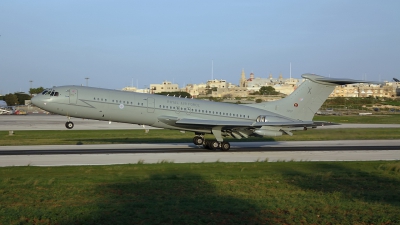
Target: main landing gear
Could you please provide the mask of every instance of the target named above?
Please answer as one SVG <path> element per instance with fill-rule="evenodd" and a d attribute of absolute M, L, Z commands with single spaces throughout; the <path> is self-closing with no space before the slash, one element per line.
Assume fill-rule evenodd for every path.
<path fill-rule="evenodd" d="M 200 136 L 195 136 L 193 139 L 193 143 L 196 145 L 203 145 L 204 148 L 212 150 L 220 149 L 223 151 L 228 151 L 230 148 L 230 143 L 228 142 L 223 141 L 221 142 L 214 140 L 208 141 L 210 140 L 205 140 L 204 137 Z"/>

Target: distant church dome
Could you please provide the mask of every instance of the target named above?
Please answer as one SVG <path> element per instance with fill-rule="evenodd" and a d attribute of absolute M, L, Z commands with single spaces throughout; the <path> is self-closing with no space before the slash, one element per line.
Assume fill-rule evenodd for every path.
<path fill-rule="evenodd" d="M 254 73 L 250 73 L 250 78 L 246 80 L 248 81 L 250 81 L 254 80 Z"/>

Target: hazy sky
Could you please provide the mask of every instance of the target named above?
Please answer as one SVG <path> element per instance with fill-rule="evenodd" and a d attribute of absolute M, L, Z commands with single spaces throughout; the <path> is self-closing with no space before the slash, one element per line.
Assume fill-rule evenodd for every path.
<path fill-rule="evenodd" d="M 400 78 L 400 0 L 373 1 L 365 0 L 329 0 L 287 1 L 246 0 L 192 1 L 187 0 L 143 1 L 74 1 L 27 1 L 0 1 L 0 95 L 18 91 L 28 91 L 31 79 L 33 87 L 48 87 L 71 84 L 86 85 L 85 77 L 89 77 L 89 86 L 119 89 L 133 84 L 143 88 L 151 83 L 160 83 L 165 80 L 173 81 L 181 86 L 185 84 L 206 82 L 212 75 L 212 60 L 214 77 L 238 84 L 242 68 L 248 77 L 251 71 L 257 77 L 280 76 L 289 77 L 289 64 L 292 63 L 292 77 L 299 78 L 302 73 L 314 73 L 325 76 L 375 80 L 390 80 L 394 77 Z"/>

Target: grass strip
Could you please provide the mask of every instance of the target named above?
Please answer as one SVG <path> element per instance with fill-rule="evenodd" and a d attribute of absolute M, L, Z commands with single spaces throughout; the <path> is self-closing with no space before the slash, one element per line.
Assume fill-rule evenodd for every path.
<path fill-rule="evenodd" d="M 400 224 L 400 161 L 393 162 L 292 162 L 216 163 L 184 164 L 163 163 L 157 164 L 139 164 L 106 166 L 42 167 L 14 167 L 0 168 L 0 224 L 181 224 Z"/>
<path fill-rule="evenodd" d="M 324 116 L 318 115 L 314 116 L 313 120 L 316 121 L 325 121 L 337 123 L 346 123 L 367 124 L 399 124 L 400 122 L 400 114 L 375 114 L 375 111 L 373 115 L 359 116 L 361 115 L 344 115 L 340 116 L 330 115 L 322 115 Z"/>
<path fill-rule="evenodd" d="M 71 130 L 49 131 L 15 131 L 15 134 L 10 136 L 7 131 L 0 131 L 0 146 L 25 145 L 77 145 L 100 144 L 118 144 L 141 143 L 191 143 L 194 136 L 192 132 L 181 133 L 175 130 L 168 130 L 156 129 L 146 133 L 142 130 Z M 279 137 L 252 138 L 239 140 L 231 138 L 226 138 L 227 141 L 303 141 L 328 140 L 355 140 L 388 139 L 400 139 L 400 130 L 395 128 L 371 128 L 331 129 L 320 129 L 310 129 L 306 131 L 296 131 L 293 136 L 286 135 Z M 214 139 L 213 135 L 206 135 L 206 139 Z"/>

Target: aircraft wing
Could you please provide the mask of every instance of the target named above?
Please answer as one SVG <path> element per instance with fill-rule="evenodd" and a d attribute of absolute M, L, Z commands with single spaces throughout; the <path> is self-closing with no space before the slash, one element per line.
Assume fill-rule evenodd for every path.
<path fill-rule="evenodd" d="M 256 128 L 264 126 L 268 126 L 291 127 L 309 127 L 329 125 L 338 125 L 336 124 L 331 124 L 333 123 L 318 121 L 320 122 L 308 121 L 304 121 L 282 122 L 259 122 L 237 121 L 226 121 L 214 120 L 192 119 L 180 119 L 175 121 L 175 123 L 179 125 L 179 124 L 186 125 L 191 125 L 212 126 L 235 127 L 243 127 Z"/>
<path fill-rule="evenodd" d="M 195 118 L 181 118 L 170 116 L 161 116 L 157 118 L 159 121 L 172 126 L 177 127 L 195 129 L 201 130 L 208 129 L 213 130 L 217 127 L 221 130 L 229 133 L 234 137 L 238 139 L 242 137 L 247 137 L 255 134 L 253 133 L 264 135 L 273 135 L 273 136 L 281 134 L 283 132 L 289 135 L 292 135 L 291 131 L 296 130 L 308 128 L 315 128 L 318 126 L 333 125 L 337 125 L 329 122 L 317 121 L 318 122 L 310 121 L 293 121 L 271 122 L 242 121 L 226 120 L 211 120 Z"/>
<path fill-rule="evenodd" d="M 227 121 L 213 120 L 193 119 L 187 119 L 183 118 L 185 119 L 180 119 L 175 122 L 176 124 L 189 125 L 193 125 L 212 126 L 220 126 L 239 127 L 251 127 L 253 123 L 254 122 L 242 121 Z"/>

